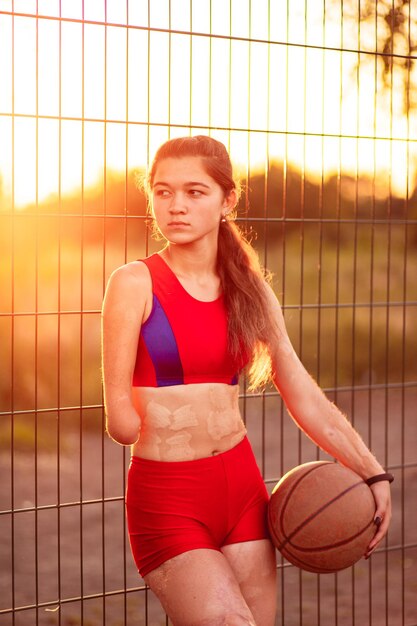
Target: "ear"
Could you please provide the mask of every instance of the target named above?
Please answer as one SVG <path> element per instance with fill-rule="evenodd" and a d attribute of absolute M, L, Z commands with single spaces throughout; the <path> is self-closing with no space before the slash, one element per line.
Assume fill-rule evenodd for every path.
<path fill-rule="evenodd" d="M 222 207 L 224 209 L 224 213 L 225 215 L 234 209 L 237 203 L 238 199 L 238 197 L 235 189 L 232 189 L 229 194 L 225 196 Z"/>

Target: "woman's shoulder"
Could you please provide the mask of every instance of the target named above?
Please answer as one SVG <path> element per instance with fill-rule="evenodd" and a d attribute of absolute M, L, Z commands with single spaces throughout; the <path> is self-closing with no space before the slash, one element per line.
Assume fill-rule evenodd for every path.
<path fill-rule="evenodd" d="M 147 296 L 152 290 L 152 280 L 147 266 L 142 262 L 138 260 L 127 263 L 115 269 L 110 276 L 107 287 L 107 293 L 113 292 L 115 296 L 119 295 L 124 297 L 136 299 L 139 297 Z"/>
<path fill-rule="evenodd" d="M 110 281 L 128 285 L 135 284 L 145 286 L 151 285 L 151 279 L 149 270 L 144 262 L 140 260 L 132 261 L 120 266 L 113 271 L 110 277 Z"/>

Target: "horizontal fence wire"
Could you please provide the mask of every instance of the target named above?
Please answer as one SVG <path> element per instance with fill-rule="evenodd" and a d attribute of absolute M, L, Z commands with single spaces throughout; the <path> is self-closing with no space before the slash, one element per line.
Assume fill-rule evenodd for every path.
<path fill-rule="evenodd" d="M 212 130 L 239 133 L 250 133 L 256 135 L 266 134 L 286 137 L 291 136 L 302 138 L 316 138 L 320 139 L 325 138 L 362 140 L 396 142 L 402 142 L 406 144 L 412 144 L 417 142 L 417 138 L 387 135 L 375 136 L 368 134 L 354 134 L 333 132 L 310 132 L 306 130 L 300 131 L 276 130 L 268 128 L 257 128 L 251 127 L 250 131 L 242 127 L 230 127 L 217 125 L 205 126 L 204 129 L 208 132 Z M 104 117 L 94 117 L 62 116 L 22 113 L 14 113 L 13 117 L 17 119 L 21 118 L 35 121 L 40 120 L 57 121 L 66 122 L 103 123 L 126 126 L 126 121 Z M 190 124 L 171 124 L 170 127 L 177 130 L 190 131 Z M 150 126 L 149 122 L 145 122 L 129 120 L 128 125 L 147 128 Z M 165 129 L 167 123 L 159 122 L 152 122 L 151 126 L 156 128 Z M 4 113 L 0 112 L 0 117 L 9 118 L 11 113 Z"/>
<path fill-rule="evenodd" d="M 402 54 L 397 51 L 390 50 L 385 52 L 381 51 L 369 50 L 365 48 L 353 48 L 341 46 L 321 45 L 314 45 L 306 42 L 300 43 L 289 41 L 250 37 L 245 37 L 209 32 L 201 32 L 193 30 L 181 30 L 169 28 L 159 28 L 151 26 L 128 24 L 122 24 L 115 22 L 74 18 L 28 13 L 13 11 L 13 14 L 9 11 L 0 10 L 0 15 L 28 18 L 39 20 L 56 21 L 62 23 L 69 23 L 78 24 L 82 26 L 90 25 L 119 28 L 124 31 L 135 30 L 151 33 L 151 32 L 162 33 L 169 35 L 192 35 L 196 37 L 214 38 L 220 40 L 244 42 L 253 44 L 256 43 L 264 44 L 268 46 L 279 45 L 298 48 L 302 50 L 310 49 L 319 50 L 326 52 L 332 51 L 337 52 L 349 52 L 355 54 L 363 54 L 372 56 L 385 57 L 389 59 L 417 59 L 417 55 L 409 52 Z M 252 127 L 244 130 L 252 131 Z"/>

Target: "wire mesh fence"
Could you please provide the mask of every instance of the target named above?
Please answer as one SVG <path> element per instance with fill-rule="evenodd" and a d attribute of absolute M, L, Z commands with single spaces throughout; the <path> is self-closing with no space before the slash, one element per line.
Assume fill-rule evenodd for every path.
<path fill-rule="evenodd" d="M 207 133 L 226 143 L 244 187 L 238 220 L 251 231 L 263 263 L 271 270 L 294 347 L 313 376 L 346 413 L 369 446 L 396 479 L 393 486 L 394 517 L 388 538 L 371 559 L 339 574 L 316 576 L 278 560 L 278 625 L 416 625 L 417 486 L 417 323 L 417 237 L 415 55 L 417 36 L 417 12 L 412 3 L 399 1 L 279 0 L 126 0 L 0 0 L 0 467 L 0 625 L 168 624 L 164 613 L 135 570 L 125 534 L 124 494 L 129 452 L 107 439 L 104 428 L 100 367 L 100 308 L 106 281 L 115 267 L 161 248 L 150 236 L 146 223 L 146 201 L 137 184 L 158 145 L 170 136 Z M 242 384 L 240 402 L 248 432 L 268 488 L 295 464 L 326 457 L 294 426 L 276 391 L 250 395 Z"/>

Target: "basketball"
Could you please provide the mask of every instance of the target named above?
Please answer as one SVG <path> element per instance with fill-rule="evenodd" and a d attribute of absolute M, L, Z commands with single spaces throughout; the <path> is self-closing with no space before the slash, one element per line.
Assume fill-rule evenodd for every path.
<path fill-rule="evenodd" d="M 274 488 L 270 499 L 268 511 L 268 522 L 272 540 L 275 546 L 285 558 L 294 565 L 304 570 L 317 573 L 332 573 L 351 566 L 365 555 L 366 549 L 376 532 L 374 517 L 376 506 L 371 490 L 361 477 L 349 469 L 334 462 L 319 461 L 299 465 L 284 475 Z"/>

